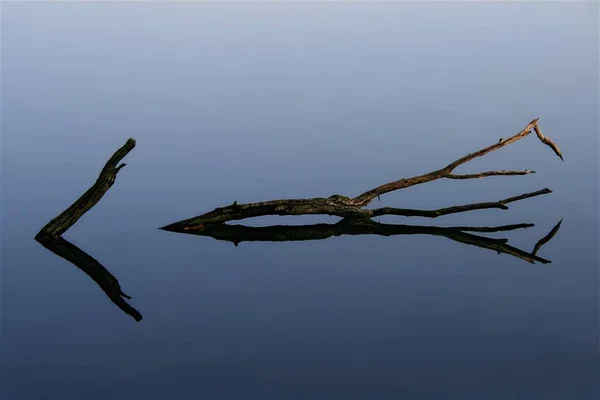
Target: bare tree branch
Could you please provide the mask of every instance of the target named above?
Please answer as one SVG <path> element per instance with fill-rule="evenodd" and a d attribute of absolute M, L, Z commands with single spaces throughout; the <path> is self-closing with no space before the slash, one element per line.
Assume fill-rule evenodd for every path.
<path fill-rule="evenodd" d="M 506 171 L 489 171 L 480 173 L 468 174 L 448 174 L 445 178 L 454 179 L 474 179 L 486 177 L 491 176 L 506 176 L 525 175 L 534 173 L 536 172 L 531 170 L 517 171 Z"/>
<path fill-rule="evenodd" d="M 490 176 L 513 175 L 525 175 L 534 171 L 529 172 L 522 171 L 507 171 L 503 173 L 502 171 L 494 171 L 477 174 L 462 175 L 453 175 L 452 172 L 459 166 L 471 161 L 476 158 L 481 157 L 489 153 L 521 139 L 528 135 L 532 129 L 537 128 L 536 132 L 539 132 L 538 121 L 538 117 L 529 123 L 522 131 L 507 139 L 501 139 L 496 143 L 473 153 L 471 153 L 449 164 L 443 168 L 426 174 L 410 178 L 406 178 L 385 184 L 370 190 L 354 198 L 354 204 L 361 207 L 366 205 L 375 198 L 384 194 L 419 184 L 430 182 L 441 178 L 460 179 L 469 179 Z M 543 142 L 549 144 L 550 140 L 544 137 Z"/>
<path fill-rule="evenodd" d="M 83 271 L 99 285 L 113 303 L 119 307 L 122 311 L 131 316 L 137 321 L 142 320 L 142 315 L 124 300 L 132 298 L 123 292 L 117 279 L 95 259 L 68 241 L 60 237 L 88 211 L 97 204 L 114 183 L 118 173 L 126 164 L 116 165 L 135 147 L 136 141 L 130 137 L 125 144 L 114 153 L 105 165 L 95 183 L 77 200 L 69 207 L 43 227 L 35 236 L 35 240 L 57 255 L 69 261 Z"/>
<path fill-rule="evenodd" d="M 495 202 L 482 203 L 431 210 L 418 210 L 387 207 L 373 210 L 364 209 L 374 198 L 378 198 L 383 194 L 443 178 L 454 179 L 472 179 L 493 176 L 509 176 L 526 175 L 536 172 L 528 169 L 520 171 L 489 171 L 471 174 L 454 174 L 453 171 L 459 166 L 519 140 L 526 136 L 535 128 L 539 132 L 537 117 L 529 123 L 523 130 L 507 139 L 501 139 L 496 143 L 460 158 L 441 169 L 410 178 L 405 178 L 379 186 L 353 198 L 335 194 L 327 198 L 291 199 L 274 200 L 254 203 L 240 204 L 236 202 L 229 206 L 217 208 L 213 211 L 168 225 L 162 228 L 170 229 L 201 230 L 204 223 L 224 223 L 228 221 L 271 215 L 314 215 L 318 214 L 336 216 L 343 218 L 369 218 L 382 215 L 391 215 L 432 217 L 480 209 L 507 209 L 507 203 L 532 197 L 547 193 L 551 193 L 550 188 Z M 543 142 L 548 144 L 550 140 L 544 137 Z"/>
<path fill-rule="evenodd" d="M 123 146 L 114 153 L 105 165 L 95 183 L 77 200 L 69 207 L 43 227 L 39 232 L 49 235 L 56 236 L 60 236 L 79 220 L 78 219 L 99 202 L 104 195 L 110 188 L 114 184 L 117 174 L 126 164 L 116 165 L 135 147 L 136 141 L 130 137 Z"/>
<path fill-rule="evenodd" d="M 386 207 L 372 210 L 372 217 L 386 215 L 414 216 L 434 218 L 445 215 L 475 210 L 496 208 L 497 209 L 508 210 L 508 203 L 528 198 L 550 193 L 552 192 L 550 189 L 546 188 L 538 191 L 527 193 L 494 202 L 487 202 L 456 206 L 431 210 L 405 209 Z"/>
<path fill-rule="evenodd" d="M 560 157 L 564 162 L 564 159 L 562 153 L 556 144 L 550 139 L 544 136 L 541 131 L 538 124 L 536 123 L 534 127 L 536 134 L 541 141 L 552 149 L 558 157 Z"/>

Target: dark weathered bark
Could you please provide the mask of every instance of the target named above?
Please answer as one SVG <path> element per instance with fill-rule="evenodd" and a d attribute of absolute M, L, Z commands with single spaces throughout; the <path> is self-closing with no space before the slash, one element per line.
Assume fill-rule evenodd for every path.
<path fill-rule="evenodd" d="M 43 227 L 36 235 L 35 239 L 50 251 L 72 263 L 83 271 L 99 285 L 106 294 L 118 307 L 137 321 L 142 320 L 142 315 L 123 299 L 132 299 L 123 292 L 117 279 L 95 259 L 71 243 L 61 237 L 75 222 L 95 205 L 96 205 L 113 184 L 119 171 L 127 164 L 117 164 L 134 148 L 136 143 L 131 137 L 122 147 L 115 152 L 105 165 L 95 183 L 77 200 L 73 204 Z"/>
<path fill-rule="evenodd" d="M 387 207 L 376 209 L 364 209 L 375 198 L 387 193 L 443 178 L 454 179 L 471 179 L 495 176 L 507 176 L 526 175 L 536 172 L 531 170 L 515 171 L 490 171 L 468 174 L 454 174 L 453 171 L 459 166 L 523 138 L 535 130 L 540 140 L 551 147 L 559 157 L 563 158 L 559 149 L 551 140 L 542 135 L 538 125 L 538 119 L 534 119 L 522 131 L 507 139 L 501 139 L 496 143 L 459 159 L 438 170 L 410 178 L 405 178 L 379 186 L 353 198 L 336 194 L 326 198 L 294 199 L 273 200 L 255 203 L 241 204 L 235 202 L 231 205 L 219 208 L 204 214 L 167 225 L 162 229 L 171 230 L 202 229 L 202 224 L 211 224 L 269 215 L 312 215 L 316 214 L 336 216 L 343 218 L 363 218 L 368 219 L 376 216 L 389 215 L 436 217 L 449 214 L 488 208 L 507 209 L 506 204 L 512 202 L 552 192 L 548 188 L 498 201 L 451 207 L 434 210 L 418 210 Z"/>
<path fill-rule="evenodd" d="M 78 221 L 78 219 L 99 202 L 99 201 L 114 183 L 118 172 L 127 164 L 123 163 L 118 165 L 121 160 L 134 148 L 136 143 L 134 139 L 130 138 L 126 142 L 122 147 L 115 152 L 105 165 L 95 183 L 78 199 L 69 207 L 43 227 L 39 232 L 46 235 L 59 236 L 65 232 Z"/>
<path fill-rule="evenodd" d="M 466 232 L 497 232 L 528 228 L 534 226 L 533 224 L 517 224 L 492 227 L 473 227 L 463 226 L 447 227 L 383 224 L 362 218 L 346 218 L 334 224 L 320 224 L 291 226 L 279 225 L 263 227 L 254 227 L 219 223 L 211 224 L 204 224 L 193 229 L 181 229 L 173 226 L 162 228 L 169 231 L 211 237 L 218 240 L 233 242 L 236 246 L 241 242 L 260 241 L 278 242 L 294 241 L 320 240 L 343 235 L 375 235 L 388 236 L 424 234 L 444 237 L 458 242 L 492 250 L 501 253 L 508 254 L 529 262 L 551 263 L 550 261 L 512 246 L 507 244 L 508 239 L 496 239 L 472 234 Z"/>
<path fill-rule="evenodd" d="M 41 233 L 36 236 L 36 240 L 49 250 L 73 264 L 85 273 L 100 286 L 110 300 L 124 312 L 132 317 L 137 321 L 141 321 L 143 317 L 141 313 L 127 303 L 126 299 L 131 299 L 131 297 L 125 294 L 122 290 L 118 280 L 104 267 L 95 259 L 73 244 L 63 238 Z"/>

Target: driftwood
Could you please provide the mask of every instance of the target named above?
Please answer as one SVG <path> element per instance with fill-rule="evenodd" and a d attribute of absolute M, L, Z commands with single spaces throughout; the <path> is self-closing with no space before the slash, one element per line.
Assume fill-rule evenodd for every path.
<path fill-rule="evenodd" d="M 506 204 L 512 202 L 552 192 L 548 188 L 498 201 L 464 206 L 449 207 L 436 210 L 419 210 L 388 207 L 373 209 L 364 208 L 373 200 L 384 194 L 444 178 L 451 179 L 471 179 L 495 176 L 505 176 L 526 175 L 536 172 L 531 170 L 511 171 L 490 171 L 468 174 L 458 174 L 452 173 L 456 168 L 470 161 L 515 142 L 527 136 L 534 130 L 541 141 L 550 147 L 562 160 L 562 155 L 556 144 L 542 134 L 536 117 L 522 131 L 507 139 L 502 138 L 496 143 L 480 150 L 469 154 L 449 164 L 443 168 L 421 175 L 390 182 L 367 191 L 353 198 L 335 194 L 326 198 L 294 199 L 286 199 L 244 204 L 239 204 L 235 202 L 231 205 L 217 208 L 207 213 L 170 224 L 161 228 L 170 231 L 203 230 L 207 224 L 220 224 L 231 221 L 263 216 L 274 215 L 284 216 L 293 215 L 311 215 L 318 214 L 349 218 L 369 219 L 376 216 L 389 215 L 414 216 L 429 217 L 433 218 L 449 214 L 489 208 L 508 209 Z"/>
<path fill-rule="evenodd" d="M 122 291 L 118 280 L 95 259 L 68 241 L 60 237 L 101 199 L 114 183 L 118 172 L 127 164 L 119 162 L 135 147 L 136 141 L 130 137 L 122 147 L 115 152 L 105 165 L 95 183 L 77 200 L 73 204 L 43 227 L 35 236 L 35 240 L 57 255 L 71 262 L 94 280 L 102 289 L 113 303 L 137 321 L 142 320 L 142 315 L 124 300 L 132 298 Z"/>
<path fill-rule="evenodd" d="M 121 160 L 134 148 L 136 143 L 134 139 L 130 138 L 126 142 L 122 147 L 115 152 L 105 165 L 95 183 L 78 199 L 69 207 L 43 227 L 39 232 L 47 235 L 56 236 L 60 236 L 79 220 L 78 219 L 99 202 L 99 201 L 114 183 L 118 172 L 127 164 L 123 163 L 118 165 Z"/>

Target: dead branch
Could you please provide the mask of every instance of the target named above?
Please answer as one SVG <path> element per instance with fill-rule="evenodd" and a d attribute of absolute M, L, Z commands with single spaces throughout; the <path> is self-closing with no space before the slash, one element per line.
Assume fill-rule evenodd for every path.
<path fill-rule="evenodd" d="M 232 242 L 236 247 L 241 242 L 264 241 L 272 242 L 295 241 L 322 240 L 337 236 L 348 235 L 378 235 L 382 236 L 413 235 L 419 234 L 445 237 L 458 242 L 510 255 L 531 263 L 550 263 L 550 261 L 507 244 L 508 239 L 497 239 L 471 234 L 466 232 L 498 232 L 529 228 L 535 225 L 525 223 L 491 227 L 473 227 L 465 226 L 447 227 L 382 224 L 365 218 L 348 218 L 333 224 L 319 224 L 290 226 L 280 225 L 261 227 L 253 227 L 241 225 L 232 225 L 220 223 L 210 224 L 204 224 L 193 229 L 179 228 L 175 226 L 160 228 L 167 231 L 211 237 L 217 240 Z"/>
<path fill-rule="evenodd" d="M 105 165 L 95 183 L 69 207 L 43 227 L 35 236 L 35 240 L 57 255 L 69 261 L 83 271 L 98 284 L 114 304 L 137 321 L 142 320 L 142 315 L 123 299 L 132 299 L 123 292 L 117 279 L 95 259 L 71 243 L 60 237 L 88 211 L 95 206 L 115 182 L 117 174 L 126 164 L 122 163 L 118 165 L 121 160 L 134 148 L 136 143 L 131 137 L 125 144 L 114 153 Z"/>
<path fill-rule="evenodd" d="M 546 188 L 538 191 L 523 194 L 494 202 L 488 202 L 476 203 L 465 205 L 455 206 L 433 210 L 407 209 L 395 208 L 387 207 L 370 210 L 372 214 L 372 217 L 385 215 L 414 216 L 434 218 L 445 215 L 483 209 L 489 209 L 493 208 L 507 210 L 508 208 L 507 204 L 512 202 L 545 194 L 552 193 L 550 189 Z"/>
<path fill-rule="evenodd" d="M 488 171 L 488 172 L 464 175 L 456 175 L 452 173 L 457 167 L 475 159 L 519 140 L 528 135 L 532 129 L 537 128 L 536 132 L 539 131 L 538 123 L 539 117 L 529 123 L 522 131 L 507 139 L 501 139 L 496 143 L 473 153 L 468 154 L 453 162 L 441 169 L 422 175 L 415 177 L 402 179 L 379 186 L 360 195 L 353 199 L 355 204 L 362 207 L 366 205 L 375 198 L 389 192 L 432 181 L 443 178 L 456 179 L 471 179 L 492 176 L 521 175 L 525 175 L 534 172 L 529 170 L 521 171 Z M 538 134 L 541 141 L 548 144 L 550 140 Z"/>
<path fill-rule="evenodd" d="M 461 165 L 524 138 L 534 129 L 542 142 L 551 146 L 562 159 L 559 149 L 549 139 L 542 135 L 536 118 L 529 123 L 522 131 L 507 139 L 501 139 L 496 143 L 480 150 L 469 154 L 449 164 L 444 168 L 410 178 L 405 178 L 379 186 L 353 198 L 335 194 L 326 198 L 290 199 L 274 200 L 254 203 L 240 204 L 235 202 L 231 205 L 217 208 L 207 213 L 167 225 L 162 229 L 171 230 L 190 230 L 203 229 L 204 224 L 224 223 L 230 221 L 270 215 L 286 216 L 291 215 L 329 215 L 344 218 L 363 218 L 368 219 L 375 216 L 390 215 L 432 217 L 481 209 L 507 209 L 506 204 L 512 202 L 552 192 L 548 188 L 498 201 L 445 208 L 434 210 L 417 210 L 386 207 L 372 210 L 364 209 L 373 199 L 390 192 L 443 178 L 452 179 L 473 179 L 494 176 L 511 176 L 526 175 L 536 172 L 528 169 L 521 171 L 491 171 L 469 174 L 453 174 L 454 170 Z"/>
<path fill-rule="evenodd" d="M 105 165 L 95 183 L 78 199 L 69 207 L 43 227 L 38 234 L 42 233 L 56 237 L 61 235 L 65 232 L 73 225 L 88 211 L 97 204 L 114 183 L 118 173 L 126 164 L 116 165 L 135 147 L 136 141 L 130 137 L 122 147 L 115 152 Z"/>

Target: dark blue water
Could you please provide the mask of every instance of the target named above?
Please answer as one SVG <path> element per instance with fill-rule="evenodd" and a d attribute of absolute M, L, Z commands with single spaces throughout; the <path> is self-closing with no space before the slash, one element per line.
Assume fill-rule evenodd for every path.
<path fill-rule="evenodd" d="M 598 3 L 531 3 L 263 4 L 170 3 L 53 4 L 4 2 L 2 7 L 1 400 L 48 399 L 550 399 L 593 400 L 599 395 L 599 233 L 598 140 L 599 126 Z M 509 244 L 528 251 L 562 219 L 560 231 L 537 253 L 551 264 L 531 264 L 519 258 L 433 236 L 342 236 L 320 241 L 232 243 L 162 231 L 158 227 L 232 203 L 341 194 L 355 196 L 382 183 L 427 172 L 518 132 L 536 116 L 544 133 L 562 147 L 564 163 L 532 135 L 459 168 L 461 173 L 501 169 L 534 169 L 537 174 L 463 181 L 441 180 L 387 195 L 371 205 L 429 209 L 504 198 L 549 187 L 554 193 L 510 204 L 510 210 L 481 210 L 434 219 L 385 217 L 387 223 L 487 226 L 530 222 L 530 229 L 483 235 L 509 239 Z M 117 308 L 85 273 L 32 239 L 41 227 L 69 205 L 93 183 L 108 157 L 131 136 L 138 140 L 114 186 L 64 237 L 112 272 L 145 319 L 137 322 Z M 334 223 L 337 217 L 263 217 L 247 222 L 252 225 Z"/>

